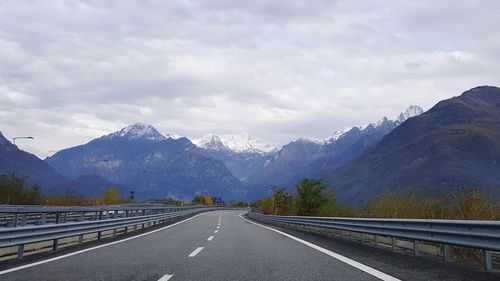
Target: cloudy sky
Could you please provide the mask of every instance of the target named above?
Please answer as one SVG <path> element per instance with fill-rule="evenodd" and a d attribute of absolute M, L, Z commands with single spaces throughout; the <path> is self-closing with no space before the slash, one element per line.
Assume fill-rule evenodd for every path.
<path fill-rule="evenodd" d="M 278 146 L 301 136 L 325 138 L 337 129 L 374 122 L 384 116 L 393 117 L 412 103 L 428 109 L 439 100 L 455 96 L 472 87 L 480 85 L 500 85 L 500 33 L 498 27 L 500 1 L 455 0 L 427 1 L 373 0 L 361 1 L 257 1 L 216 0 L 212 1 L 40 1 L 0 0 L 0 131 L 7 137 L 31 135 L 37 139 L 29 141 L 30 150 L 38 155 L 83 143 L 136 122 L 150 123 L 161 131 L 196 138 L 206 133 L 233 134 L 248 133 Z"/>

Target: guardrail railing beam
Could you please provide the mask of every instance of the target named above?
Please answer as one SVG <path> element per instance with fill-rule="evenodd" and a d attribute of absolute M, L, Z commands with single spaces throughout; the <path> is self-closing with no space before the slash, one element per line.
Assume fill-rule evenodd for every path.
<path fill-rule="evenodd" d="M 12 218 L 12 227 L 0 227 L 0 248 L 17 246 L 17 259 L 22 259 L 25 254 L 25 245 L 48 241 L 52 241 L 51 250 L 58 251 L 60 239 L 71 237 L 76 237 L 79 245 L 83 243 L 85 234 L 97 233 L 97 240 L 102 240 L 104 232 L 109 232 L 114 237 L 120 234 L 119 230 L 123 229 L 123 233 L 127 234 L 131 227 L 136 231 L 138 225 L 142 225 L 141 229 L 181 219 L 201 212 L 219 209 L 221 207 L 207 206 L 205 207 L 192 207 L 174 208 L 179 211 L 173 212 L 171 207 L 163 208 L 155 208 L 147 207 L 142 209 L 138 208 L 134 209 L 113 207 L 106 209 L 93 210 L 89 209 L 47 208 L 43 212 L 38 208 L 27 210 L 17 208 L 18 213 L 7 213 L 7 219 Z M 0 207 L 0 214 L 5 214 L 4 210 Z"/>
<path fill-rule="evenodd" d="M 373 243 L 377 247 L 381 241 L 379 237 L 391 237 L 390 246 L 394 252 L 397 248 L 397 239 L 413 242 L 413 251 L 416 256 L 421 255 L 421 246 L 422 242 L 435 243 L 442 245 L 443 262 L 450 262 L 450 246 L 466 247 L 483 250 L 484 258 L 484 269 L 492 272 L 492 251 L 500 253 L 500 221 L 449 220 L 390 219 L 348 218 L 318 217 L 283 216 L 258 214 L 254 212 L 249 212 L 248 217 L 264 222 L 293 228 L 304 231 L 311 231 L 319 233 L 330 233 L 334 236 L 355 240 L 354 233 L 359 233 L 361 242 L 365 243 L 367 237 L 373 237 Z"/>

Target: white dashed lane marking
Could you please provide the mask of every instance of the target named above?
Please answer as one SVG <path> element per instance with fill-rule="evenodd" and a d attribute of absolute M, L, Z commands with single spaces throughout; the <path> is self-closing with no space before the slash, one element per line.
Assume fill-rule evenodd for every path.
<path fill-rule="evenodd" d="M 205 248 L 203 247 L 199 247 L 195 249 L 188 257 L 194 257 Z"/>
<path fill-rule="evenodd" d="M 174 275 L 170 275 L 168 274 L 163 276 L 157 281 L 167 281 L 171 279 Z"/>

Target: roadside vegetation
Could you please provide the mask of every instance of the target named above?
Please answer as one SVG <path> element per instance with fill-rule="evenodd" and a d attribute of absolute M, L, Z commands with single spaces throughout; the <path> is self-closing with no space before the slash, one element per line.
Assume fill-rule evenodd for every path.
<path fill-rule="evenodd" d="M 41 191 L 41 187 L 37 185 L 29 185 L 24 178 L 17 177 L 15 174 L 11 173 L 6 175 L 0 175 L 0 204 L 14 204 L 18 205 L 35 204 L 43 204 L 44 198 Z"/>
<path fill-rule="evenodd" d="M 494 200 L 477 189 L 464 189 L 447 194 L 440 198 L 420 195 L 414 190 L 401 194 L 385 192 L 375 197 L 361 209 L 355 209 L 339 203 L 335 200 L 335 194 L 320 180 L 303 179 L 291 193 L 281 187 L 273 187 L 273 195 L 253 202 L 250 206 L 260 209 L 261 213 L 266 214 L 310 216 L 347 217 L 417 219 L 447 219 L 470 220 L 500 220 L 500 202 Z M 452 246 L 449 250 L 452 256 L 460 260 L 469 260 L 480 261 L 483 257 L 482 250 Z"/>
<path fill-rule="evenodd" d="M 263 198 L 251 203 L 251 207 L 260 209 L 263 214 L 268 214 L 287 215 L 292 216 L 296 215 L 309 216 L 339 216 L 348 217 L 359 216 L 356 210 L 337 202 L 334 193 L 328 190 L 327 185 L 320 180 L 310 179 L 303 179 L 295 188 L 291 193 L 282 187 L 273 186 L 273 196 Z"/>
<path fill-rule="evenodd" d="M 303 179 L 291 192 L 282 187 L 273 187 L 273 196 L 262 198 L 252 203 L 252 207 L 260 209 L 261 213 L 266 214 L 312 216 L 362 217 L 385 218 L 432 219 L 492 220 L 500 220 L 500 202 L 495 201 L 477 189 L 464 189 L 450 193 L 440 198 L 419 195 L 415 190 L 400 194 L 385 192 L 375 197 L 361 209 L 352 208 L 336 201 L 335 195 L 327 185 L 320 180 L 312 179 Z"/>
<path fill-rule="evenodd" d="M 105 190 L 102 195 L 90 198 L 76 192 L 69 190 L 62 195 L 54 196 L 47 196 L 43 194 L 41 186 L 34 184 L 29 184 L 26 178 L 19 177 L 12 173 L 5 175 L 0 175 L 0 205 L 41 205 L 64 206 L 96 206 L 120 204 L 141 203 L 151 202 L 179 206 L 202 205 L 215 205 L 214 196 L 208 195 L 197 195 L 191 200 L 180 200 L 169 197 L 162 200 L 145 200 L 140 202 L 136 202 L 127 198 L 121 197 L 118 187 L 110 187 Z M 238 201 L 233 204 L 242 207 L 248 205 L 242 201 Z"/>

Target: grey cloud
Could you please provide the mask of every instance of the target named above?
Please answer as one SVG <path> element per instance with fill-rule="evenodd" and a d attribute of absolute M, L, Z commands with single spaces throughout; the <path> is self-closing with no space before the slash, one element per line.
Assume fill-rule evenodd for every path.
<path fill-rule="evenodd" d="M 248 1 L 215 0 L 208 1 L 0 1 L 0 130 L 8 136 L 30 134 L 38 136 L 33 146 L 43 152 L 79 144 L 137 121 L 154 124 L 162 131 L 195 137 L 208 133 L 249 133 L 275 144 L 282 144 L 301 136 L 325 138 L 336 129 L 373 122 L 384 116 L 394 116 L 411 103 L 428 108 L 436 102 L 481 84 L 498 85 L 500 36 L 497 31 L 496 15 L 500 12 L 498 1 L 299 1 Z"/>

